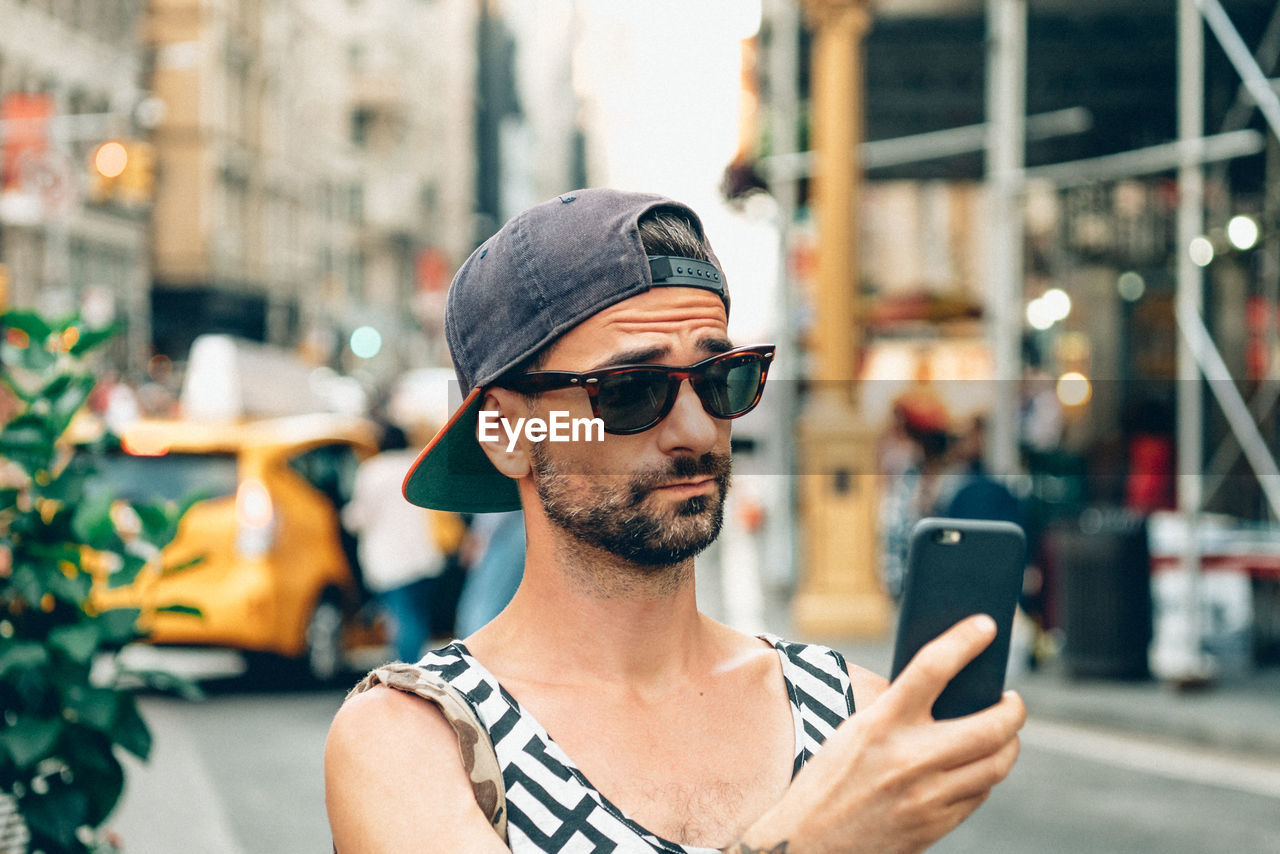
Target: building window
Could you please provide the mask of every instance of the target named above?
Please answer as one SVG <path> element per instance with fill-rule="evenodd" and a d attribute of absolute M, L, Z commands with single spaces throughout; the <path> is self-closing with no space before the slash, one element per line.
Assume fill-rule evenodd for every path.
<path fill-rule="evenodd" d="M 365 262 L 364 253 L 359 250 L 354 250 L 348 257 L 347 294 L 357 302 L 363 299 L 365 286 Z"/>
<path fill-rule="evenodd" d="M 351 115 L 351 142 L 356 146 L 362 149 L 367 147 L 371 130 L 375 117 L 374 111 L 363 107 L 359 107 L 352 110 Z"/>
<path fill-rule="evenodd" d="M 360 183 L 354 183 L 350 185 L 348 193 L 349 209 L 349 215 L 352 222 L 356 224 L 362 223 L 364 218 L 364 186 Z"/>

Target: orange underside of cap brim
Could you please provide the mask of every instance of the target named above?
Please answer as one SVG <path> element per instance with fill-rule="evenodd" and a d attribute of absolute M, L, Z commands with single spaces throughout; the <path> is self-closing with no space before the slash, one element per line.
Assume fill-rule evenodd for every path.
<path fill-rule="evenodd" d="M 515 481 L 498 472 L 491 463 L 476 439 L 478 416 L 483 400 L 483 388 L 474 388 L 447 423 L 421 452 L 409 470 L 403 484 L 403 496 L 411 503 L 425 508 L 462 513 L 502 512 L 521 509 Z"/>

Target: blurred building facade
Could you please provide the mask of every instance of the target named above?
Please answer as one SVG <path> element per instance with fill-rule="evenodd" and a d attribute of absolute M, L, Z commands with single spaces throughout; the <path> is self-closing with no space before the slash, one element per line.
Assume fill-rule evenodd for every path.
<path fill-rule="evenodd" d="M 115 355 L 120 366 L 140 371 L 154 352 L 180 363 L 201 333 L 225 333 L 295 349 L 308 360 L 361 376 L 375 387 L 409 365 L 448 364 L 441 336 L 444 290 L 458 264 L 506 218 L 534 201 L 587 183 L 580 126 L 571 77 L 575 33 L 573 0 L 513 4 L 487 0 L 123 0 L 114 2 L 0 1 L 0 97 L 3 101 L 3 195 L 0 199 L 0 273 L 6 304 L 89 311 L 128 320 L 128 346 Z M 93 158 L 100 145 L 118 141 L 129 156 L 125 175 L 104 175 Z M 354 329 L 376 329 L 383 346 L 357 356 L 347 344 Z"/>
<path fill-rule="evenodd" d="M 156 347 L 179 358 L 200 332 L 225 332 L 287 346 L 302 343 L 317 361 L 342 363 L 344 342 L 357 325 L 373 325 L 390 344 L 385 361 L 408 359 L 419 332 L 411 311 L 423 258 L 433 252 L 452 259 L 469 248 L 470 235 L 456 213 L 470 210 L 470 123 L 456 120 L 472 110 L 474 58 L 466 47 L 475 16 L 467 4 L 408 0 L 279 2 L 152 0 L 145 38 L 155 60 L 151 81 L 156 93 L 170 108 L 155 134 L 160 175 L 154 207 Z"/>
<path fill-rule="evenodd" d="M 1076 495 L 1075 500 L 1123 501 L 1127 468 L 1127 442 L 1141 432 L 1173 433 L 1177 338 L 1174 320 L 1177 185 L 1172 168 L 1081 179 L 1097 167 L 1088 160 L 1156 146 L 1176 139 L 1177 46 L 1175 4 L 1154 0 L 1122 4 L 1048 0 L 1028 5 L 1026 85 L 1026 186 L 1022 199 L 1025 308 L 1053 290 L 1070 298 L 1070 312 L 1054 319 L 1027 317 L 1023 337 L 1023 365 L 1053 380 L 1074 371 L 1090 382 L 1086 400 L 1066 407 L 1057 463 L 1087 474 L 1092 496 Z M 872 23 L 865 40 L 865 148 L 859 276 L 867 335 L 861 367 L 887 370 L 907 382 L 921 353 L 932 359 L 936 381 L 989 377 L 991 360 L 982 356 L 987 300 L 987 205 L 982 124 L 986 120 L 987 4 L 978 0 L 884 0 L 871 5 Z M 1275 370 L 1280 237 L 1275 226 L 1275 140 L 1265 150 L 1206 166 L 1207 234 L 1217 253 L 1206 270 L 1206 321 L 1229 367 L 1247 395 Z M 783 136 L 773 104 L 790 88 L 797 94 L 800 148 L 808 147 L 811 33 L 799 4 L 771 1 L 759 39 L 756 175 L 737 177 L 742 188 L 792 180 L 800 201 L 790 237 L 792 283 L 805 300 L 813 246 L 805 169 L 771 161 L 773 140 Z M 1239 76 L 1210 35 L 1205 60 L 1205 135 L 1246 128 L 1266 130 L 1260 114 L 1242 91 Z M 1222 5 L 1266 74 L 1280 69 L 1280 21 L 1273 1 L 1225 0 Z M 1221 478 L 1242 488 L 1216 490 L 1211 507 L 1251 519 L 1265 515 L 1261 494 L 1246 476 Z M 1227 223 L 1241 214 L 1261 225 L 1257 242 L 1240 249 L 1227 240 Z M 920 157 L 904 156 L 921 135 L 968 127 L 972 143 L 953 147 L 954 139 L 919 145 Z M 795 79 L 772 79 L 777 50 L 794 53 Z M 1210 405 L 1207 444 L 1211 451 L 1227 437 L 1225 424 Z M 974 381 L 956 396 L 981 409 L 983 387 Z M 884 420 L 891 394 L 886 390 L 866 401 L 881 406 L 867 417 Z M 791 43 L 777 37 L 797 27 L 780 25 L 780 15 L 800 22 L 800 37 Z M 1047 166 L 1080 162 L 1078 175 L 1049 174 Z M 809 333 L 802 304 L 796 333 L 803 342 Z M 1279 440 L 1274 415 L 1262 425 L 1267 436 Z M 1228 476 L 1246 472 L 1239 460 Z"/>
<path fill-rule="evenodd" d="M 146 97 L 144 57 L 136 38 L 145 5 L 138 0 L 81 0 L 55 3 L 0 0 L 0 169 L 0 304 L 35 306 L 56 314 L 81 309 L 97 323 L 126 320 L 130 335 L 117 346 L 119 358 L 137 363 L 146 358 L 149 336 L 149 230 L 146 212 L 150 178 L 143 139 L 158 106 Z M 92 167 L 94 152 L 109 140 L 135 156 L 127 172 L 105 181 Z"/>
<path fill-rule="evenodd" d="M 1205 429 L 1180 433 L 1178 409 L 1192 380 L 1181 380 L 1176 302 L 1187 288 L 1184 257 L 1203 268 L 1203 320 L 1209 337 L 1271 456 L 1280 442 L 1280 226 L 1276 140 L 1219 41 L 1222 23 L 1204 27 L 1202 129 L 1205 137 L 1248 139 L 1248 145 L 1204 165 L 1204 232 L 1192 241 L 1179 236 L 1179 165 L 1167 148 L 1180 134 L 1178 4 L 1146 0 L 1123 4 L 1096 2 L 985 3 L 980 0 L 884 0 L 867 6 L 873 17 L 865 39 L 865 116 L 856 285 L 860 347 L 848 369 L 860 377 L 862 417 L 888 427 L 890 403 L 922 373 L 949 408 L 957 433 L 971 414 L 994 414 L 992 380 L 1010 367 L 1021 372 L 1021 409 L 1010 428 L 1021 440 L 1022 459 L 1003 471 L 1024 495 L 1038 587 L 1033 603 L 1045 626 L 1061 626 L 1069 568 L 1061 538 L 1074 532 L 1118 540 L 1127 531 L 1183 524 L 1174 512 L 1180 441 L 1193 434 L 1203 450 L 1203 512 L 1230 532 L 1226 549 L 1200 528 L 1205 595 L 1169 593 L 1186 547 L 1152 533 L 1150 560 L 1128 559 L 1113 549 L 1100 559 L 1111 600 L 1126 598 L 1116 585 L 1126 572 L 1153 573 L 1156 650 L 1182 652 L 1174 618 L 1197 611 L 1204 650 L 1227 649 L 1226 659 L 1246 659 L 1251 636 L 1255 661 L 1277 661 L 1280 590 L 1274 559 L 1278 533 L 1264 481 L 1243 459 L 1245 436 L 1223 414 L 1229 406 L 1205 395 L 1199 406 Z M 809 146 L 817 67 L 810 67 L 821 15 L 783 0 L 767 3 L 754 85 L 762 100 L 754 157 L 735 161 L 726 176 L 730 196 L 765 189 L 795 205 L 787 236 L 788 275 L 800 303 L 790 335 L 803 349 L 815 347 L 814 227 L 809 209 L 809 160 L 776 142 L 794 136 L 802 153 Z M 1015 365 L 996 364 L 994 329 L 1001 311 L 989 283 L 998 186 L 985 151 L 994 45 L 1011 37 L 989 30 L 999 8 L 1025 9 L 1025 148 L 1018 156 L 1016 273 L 1022 346 Z M 1221 0 L 1221 11 L 1264 75 L 1274 78 L 1280 68 L 1280 8 L 1268 0 Z M 1245 615 L 1226 632 L 1222 613 Z M 1058 411 L 1054 419 L 1030 418 L 1047 407 Z M 858 2 L 813 3 L 821 11 Z"/>

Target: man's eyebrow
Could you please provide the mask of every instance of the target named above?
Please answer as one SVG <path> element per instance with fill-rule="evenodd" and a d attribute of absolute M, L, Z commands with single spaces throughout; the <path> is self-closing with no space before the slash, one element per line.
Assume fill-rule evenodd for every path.
<path fill-rule="evenodd" d="M 624 365 L 644 364 L 657 361 L 669 354 L 670 348 L 666 346 L 650 346 L 626 350 L 612 355 L 596 365 L 591 370 L 597 370 Z M 711 355 L 716 355 L 733 349 L 733 344 L 726 338 L 703 338 L 696 345 L 697 349 Z"/>
<path fill-rule="evenodd" d="M 734 346 L 730 340 L 726 338 L 706 338 L 698 342 L 697 348 L 711 355 L 717 355 L 734 349 Z"/>
<path fill-rule="evenodd" d="M 591 370 L 596 370 L 624 365 L 641 364 L 654 361 L 666 355 L 671 351 L 665 346 L 649 346 L 622 351 L 614 354 L 594 366 Z"/>

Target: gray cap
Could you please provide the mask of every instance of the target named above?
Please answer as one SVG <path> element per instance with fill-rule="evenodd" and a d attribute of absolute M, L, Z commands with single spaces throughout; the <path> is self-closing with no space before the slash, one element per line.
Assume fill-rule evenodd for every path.
<path fill-rule="evenodd" d="M 603 189 L 588 189 L 566 194 L 519 213 L 472 253 L 455 275 L 446 300 L 445 332 L 459 382 L 469 393 L 457 411 L 418 457 L 404 481 L 404 496 L 415 505 L 458 512 L 496 512 L 521 508 L 514 482 L 494 469 L 476 439 L 475 430 L 485 387 L 600 310 L 656 286 L 698 287 L 716 292 L 729 307 L 728 289 L 718 260 L 708 247 L 708 261 L 667 256 L 648 256 L 641 242 L 638 221 L 648 212 L 663 208 L 683 215 L 702 228 L 700 219 L 688 206 L 660 195 Z"/>

